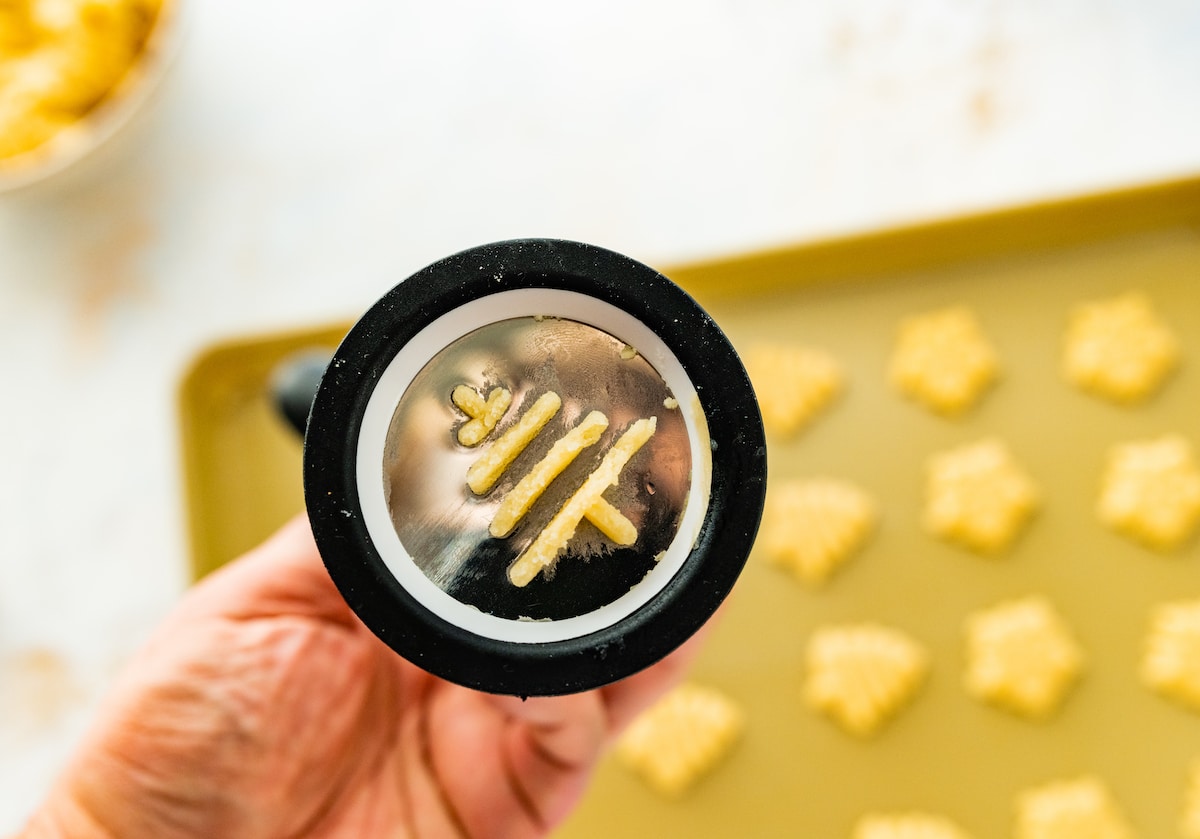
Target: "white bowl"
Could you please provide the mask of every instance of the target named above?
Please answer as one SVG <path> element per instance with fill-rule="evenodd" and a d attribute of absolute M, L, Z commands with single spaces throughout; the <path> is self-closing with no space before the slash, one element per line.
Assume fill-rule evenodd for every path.
<path fill-rule="evenodd" d="M 164 0 L 141 53 L 121 79 L 99 104 L 76 122 L 65 127 L 43 144 L 25 153 L 9 158 L 0 158 L 0 194 L 23 191 L 37 184 L 63 180 L 62 174 L 81 170 L 83 160 L 97 158 L 100 148 L 112 145 L 113 138 L 122 133 L 147 106 L 178 50 L 182 30 L 181 0 Z"/>

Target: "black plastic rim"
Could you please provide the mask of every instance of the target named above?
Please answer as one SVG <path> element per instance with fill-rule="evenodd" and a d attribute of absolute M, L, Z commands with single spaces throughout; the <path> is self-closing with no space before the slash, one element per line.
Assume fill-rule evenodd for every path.
<path fill-rule="evenodd" d="M 766 449 L 760 413 L 746 372 L 724 333 L 689 295 L 655 270 L 620 254 L 587 244 L 558 240 L 534 239 L 500 242 L 464 251 L 427 267 L 395 287 L 367 311 L 342 342 L 329 365 L 314 400 L 305 438 L 304 481 L 307 509 L 321 555 L 334 582 L 358 617 L 398 654 L 437 676 L 475 689 L 523 696 L 566 694 L 605 685 L 640 671 L 670 653 L 700 628 L 725 598 L 742 570 L 759 526 L 766 484 Z M 568 640 L 532 644 L 501 641 L 470 633 L 429 612 L 400 585 L 382 561 L 363 520 L 357 488 L 356 455 L 362 418 L 376 382 L 400 349 L 431 321 L 474 299 L 517 288 L 566 289 L 602 299 L 638 318 L 672 349 L 696 389 L 712 440 L 712 481 L 709 507 L 695 546 L 674 578 L 646 605 L 604 630 Z"/>

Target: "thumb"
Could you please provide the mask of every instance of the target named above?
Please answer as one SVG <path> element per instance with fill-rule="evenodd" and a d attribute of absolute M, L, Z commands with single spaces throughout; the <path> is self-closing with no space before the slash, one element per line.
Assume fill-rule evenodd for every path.
<path fill-rule="evenodd" d="M 505 761 L 515 789 L 519 789 L 527 809 L 546 831 L 565 819 L 584 794 L 590 776 L 606 745 L 608 728 L 607 715 L 601 695 L 596 690 L 584 693 L 553 697 L 536 697 L 525 700 L 516 697 L 489 695 L 486 701 L 507 720 L 501 742 Z"/>
<path fill-rule="evenodd" d="M 514 696 L 486 694 L 487 703 L 509 720 L 512 727 L 528 739 L 528 745 L 544 757 L 565 768 L 585 766 L 594 761 L 601 750 L 607 735 L 607 714 L 601 694 L 597 690 L 570 695 L 522 699 Z"/>

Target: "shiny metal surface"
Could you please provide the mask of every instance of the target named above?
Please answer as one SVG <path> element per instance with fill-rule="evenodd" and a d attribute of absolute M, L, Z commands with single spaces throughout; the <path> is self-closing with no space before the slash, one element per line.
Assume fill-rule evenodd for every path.
<path fill-rule="evenodd" d="M 615 600 L 642 579 L 674 538 L 687 496 L 691 465 L 687 433 L 680 409 L 666 406 L 673 396 L 652 366 L 619 340 L 596 328 L 570 320 L 528 317 L 502 321 L 479 329 L 451 343 L 422 369 L 399 401 L 389 427 L 382 470 L 387 503 L 398 538 L 426 576 L 457 600 L 506 618 L 557 619 L 583 614 Z M 635 420 L 657 416 L 657 432 L 624 468 L 620 481 L 603 496 L 635 524 L 639 535 L 633 547 L 618 548 L 585 520 L 553 566 L 523 589 L 508 582 L 506 570 L 596 466 L 616 438 Z M 592 410 L 603 411 L 610 424 L 598 443 L 586 449 L 552 484 L 510 536 L 500 540 L 489 536 L 488 527 L 506 493 L 546 454 L 552 444 Z M 547 390 L 560 395 L 563 407 L 485 495 L 475 497 L 464 480 L 469 466 Z M 485 394 L 499 385 L 512 391 L 513 403 L 493 433 L 478 447 L 467 448 L 457 443 L 456 430 L 468 418 L 451 403 L 452 389 L 464 382 Z"/>

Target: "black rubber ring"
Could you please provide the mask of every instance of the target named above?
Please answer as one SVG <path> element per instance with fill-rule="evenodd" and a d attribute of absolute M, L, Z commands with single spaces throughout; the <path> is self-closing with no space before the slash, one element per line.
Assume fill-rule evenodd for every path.
<path fill-rule="evenodd" d="M 565 694 L 609 684 L 655 663 L 680 645 L 703 625 L 728 594 L 743 568 L 759 524 L 766 486 L 766 450 L 761 417 L 748 377 L 734 349 L 717 325 L 689 295 L 655 270 L 612 251 L 577 242 L 535 239 L 494 243 L 462 252 L 427 267 L 392 289 L 365 314 L 344 339 L 327 368 L 314 401 L 305 439 L 304 480 L 307 509 L 320 552 L 334 582 L 358 617 L 398 654 L 437 676 L 475 689 L 522 696 Z M 501 641 L 470 633 L 432 614 L 406 591 L 385 566 L 364 525 L 357 489 L 356 456 L 360 427 L 373 387 L 399 350 L 430 322 L 472 300 L 516 288 L 562 288 L 602 299 L 638 318 L 674 352 L 698 393 L 712 443 L 712 481 L 709 507 L 696 545 L 674 578 L 646 605 L 604 630 L 568 640 L 532 644 Z"/>

